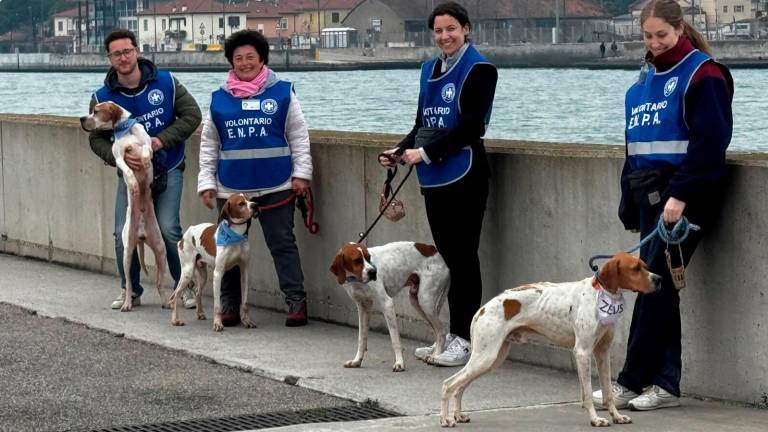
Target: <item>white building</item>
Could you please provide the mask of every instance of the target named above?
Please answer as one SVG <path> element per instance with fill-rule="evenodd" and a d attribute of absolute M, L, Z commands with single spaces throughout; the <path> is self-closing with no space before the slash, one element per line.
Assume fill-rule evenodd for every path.
<path fill-rule="evenodd" d="M 221 42 L 232 33 L 246 28 L 246 23 L 249 9 L 242 5 L 236 5 L 214 2 L 210 0 L 185 0 L 176 2 L 157 4 L 151 3 L 138 12 L 136 33 L 140 47 L 143 52 L 152 51 L 186 51 L 200 49 L 203 45 L 209 50 L 216 50 L 221 49 Z"/>

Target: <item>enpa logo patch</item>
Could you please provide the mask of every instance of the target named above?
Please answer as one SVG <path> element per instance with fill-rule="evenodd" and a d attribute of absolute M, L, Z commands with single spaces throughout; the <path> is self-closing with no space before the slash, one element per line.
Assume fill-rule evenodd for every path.
<path fill-rule="evenodd" d="M 278 110 L 278 106 L 277 102 L 273 99 L 266 99 L 261 102 L 261 111 L 269 115 L 273 114 Z"/>
<path fill-rule="evenodd" d="M 157 89 L 154 89 L 148 93 L 148 99 L 149 103 L 156 106 L 162 104 L 164 100 L 164 95 L 162 91 Z"/>
<path fill-rule="evenodd" d="M 678 81 L 678 77 L 671 77 L 666 83 L 664 87 L 664 96 L 667 97 L 671 95 L 675 90 L 677 86 Z"/>
<path fill-rule="evenodd" d="M 449 103 L 453 101 L 455 97 L 456 92 L 455 87 L 453 83 L 448 83 L 450 84 L 445 85 L 442 90 L 441 93 L 443 100 L 447 103 Z"/>

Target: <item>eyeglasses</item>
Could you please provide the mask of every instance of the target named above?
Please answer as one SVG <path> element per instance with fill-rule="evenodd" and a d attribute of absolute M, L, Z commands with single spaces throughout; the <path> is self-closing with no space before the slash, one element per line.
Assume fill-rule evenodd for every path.
<path fill-rule="evenodd" d="M 113 60 L 116 60 L 124 56 L 125 57 L 127 58 L 131 56 L 136 50 L 136 48 L 129 48 L 119 51 L 117 51 L 110 53 L 107 54 L 107 57 Z"/>

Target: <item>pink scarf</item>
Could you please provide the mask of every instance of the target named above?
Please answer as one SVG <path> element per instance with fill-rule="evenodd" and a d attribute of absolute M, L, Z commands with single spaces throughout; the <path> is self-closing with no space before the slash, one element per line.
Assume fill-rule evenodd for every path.
<path fill-rule="evenodd" d="M 226 86 L 233 95 L 238 98 L 245 98 L 253 96 L 261 91 L 265 84 L 268 76 L 269 70 L 266 66 L 262 66 L 262 68 L 258 75 L 251 81 L 243 81 L 239 79 L 232 69 L 230 70 L 227 77 Z"/>

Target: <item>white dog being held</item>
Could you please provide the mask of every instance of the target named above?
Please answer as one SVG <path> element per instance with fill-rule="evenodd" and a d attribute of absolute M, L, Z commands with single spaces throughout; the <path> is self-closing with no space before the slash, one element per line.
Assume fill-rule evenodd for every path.
<path fill-rule="evenodd" d="M 337 280 L 356 304 L 358 312 L 359 324 L 358 346 L 355 358 L 346 362 L 344 366 L 348 368 L 360 368 L 367 346 L 370 308 L 375 307 L 382 311 L 386 322 L 395 356 L 394 372 L 404 371 L 405 366 L 393 298 L 405 287 L 409 286 L 409 298 L 413 307 L 431 326 L 435 335 L 435 348 L 432 355 L 437 355 L 443 351 L 446 338 L 449 328 L 449 310 L 445 301 L 449 287 L 450 278 L 448 269 L 443 259 L 434 246 L 411 242 L 395 242 L 380 246 L 368 248 L 363 244 L 350 243 L 343 246 L 334 258 L 330 271 L 336 275 Z"/>
<path fill-rule="evenodd" d="M 131 262 L 134 250 L 138 247 L 141 266 L 147 274 L 144 258 L 144 243 L 148 244 L 154 253 L 157 269 L 156 284 L 161 300 L 161 307 L 166 308 L 168 303 L 163 294 L 162 281 L 167 270 L 165 245 L 156 217 L 151 189 L 153 177 L 151 138 L 142 125 L 131 118 L 131 113 L 113 102 L 103 102 L 95 105 L 91 114 L 80 118 L 82 128 L 87 131 L 100 130 L 113 130 L 114 136 L 112 151 L 117 166 L 121 171 L 128 190 L 127 197 L 128 204 L 125 224 L 121 234 L 124 248 L 123 265 L 126 271 L 131 268 Z M 126 296 L 120 311 L 130 311 L 132 307 L 132 297 L 133 289 L 130 277 L 126 277 Z M 142 169 L 134 170 L 129 167 L 124 157 L 128 152 L 140 155 Z"/>
<path fill-rule="evenodd" d="M 247 299 L 248 287 L 249 245 L 247 235 L 248 223 L 257 211 L 256 203 L 249 201 L 244 194 L 238 193 L 230 196 L 222 207 L 218 225 L 207 223 L 190 226 L 177 244 L 182 270 L 180 279 L 174 292 L 171 296 L 172 312 L 171 323 L 175 326 L 185 325 L 177 315 L 178 303 L 182 293 L 194 276 L 198 289 L 196 295 L 197 317 L 201 320 L 206 319 L 202 308 L 201 297 L 207 278 L 207 265 L 213 266 L 214 270 L 213 282 L 214 310 L 213 331 L 222 331 L 224 327 L 222 322 L 220 296 L 222 278 L 225 272 L 236 266 L 240 267 L 241 306 L 240 311 L 240 320 L 244 327 L 249 328 L 256 327 L 249 317 Z"/>
<path fill-rule="evenodd" d="M 477 311 L 471 325 L 471 357 L 467 364 L 457 373 L 445 380 L 442 387 L 440 422 L 442 426 L 452 427 L 458 422 L 469 422 L 469 417 L 462 413 L 461 401 L 464 391 L 474 380 L 496 368 L 506 359 L 512 343 L 525 343 L 528 335 L 535 334 L 544 336 L 559 346 L 573 348 L 581 387 L 582 406 L 589 412 L 591 426 L 610 426 L 609 420 L 597 416 L 592 399 L 591 356 L 595 356 L 600 386 L 607 400 L 603 402 L 615 423 L 623 424 L 632 422 L 628 416 L 620 414 L 616 408 L 611 388 L 609 350 L 613 338 L 615 322 L 621 317 L 624 307 L 621 289 L 646 294 L 660 290 L 661 277 L 649 272 L 642 260 L 626 253 L 619 253 L 606 263 L 596 275 L 576 282 L 558 283 L 541 282 L 509 289 L 493 298 Z M 453 412 L 449 413 L 451 397 L 453 401 Z"/>

